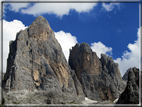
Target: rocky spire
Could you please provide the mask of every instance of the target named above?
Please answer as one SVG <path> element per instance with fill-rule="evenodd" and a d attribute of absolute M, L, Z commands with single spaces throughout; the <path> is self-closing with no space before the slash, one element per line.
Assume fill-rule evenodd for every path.
<path fill-rule="evenodd" d="M 101 59 L 99 59 L 95 52 L 93 52 L 89 45 L 86 43 L 82 43 L 80 44 L 76 44 L 70 51 L 69 63 L 72 69 L 76 71 L 75 72 L 83 87 L 83 90 L 86 96 L 87 97 L 91 99 L 98 100 L 110 100 L 112 101 L 119 97 L 119 95 L 124 89 L 126 84 L 125 83 L 122 79 L 119 69 L 118 64 L 114 62 L 112 58 L 104 54 L 101 54 Z"/>
<path fill-rule="evenodd" d="M 40 16 L 35 19 L 35 21 L 27 28 L 17 33 L 15 41 L 11 41 L 10 44 L 10 50 L 9 55 L 7 61 L 7 69 L 6 73 L 4 77 L 3 86 L 5 91 L 7 92 L 12 91 L 10 92 L 17 91 L 26 90 L 30 92 L 31 90 L 31 92 L 35 90 L 41 91 L 45 91 L 46 93 L 53 92 L 53 97 L 57 97 L 47 102 L 50 103 L 58 103 L 75 102 L 79 101 L 78 95 L 80 96 L 84 96 L 83 93 L 82 88 L 78 80 L 68 64 L 62 51 L 62 49 L 60 45 L 56 39 L 54 33 L 46 19 L 41 16 Z M 50 100 L 47 97 L 46 100 Z M 18 98 L 17 101 L 21 101 Z M 80 97 L 83 98 L 85 97 Z"/>

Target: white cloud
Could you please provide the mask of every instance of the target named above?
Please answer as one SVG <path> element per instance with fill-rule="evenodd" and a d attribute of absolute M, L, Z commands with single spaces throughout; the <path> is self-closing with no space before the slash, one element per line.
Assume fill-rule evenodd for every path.
<path fill-rule="evenodd" d="M 77 38 L 76 37 L 71 35 L 70 33 L 66 33 L 63 31 L 58 31 L 60 32 L 55 32 L 55 36 L 58 41 L 60 44 L 62 48 L 64 54 L 68 62 L 69 54 L 69 49 L 71 49 L 74 45 L 75 47 L 75 45 L 77 42 Z"/>
<path fill-rule="evenodd" d="M 13 11 L 17 12 L 22 8 L 26 7 L 30 4 L 28 3 L 10 3 L 10 5 L 9 9 Z"/>
<path fill-rule="evenodd" d="M 19 12 L 26 14 L 30 14 L 36 16 L 48 13 L 49 14 L 55 14 L 60 17 L 64 16 L 62 15 L 68 15 L 70 11 L 70 10 L 74 9 L 75 10 L 79 13 L 84 12 L 89 12 L 92 8 L 93 10 L 93 7 L 97 6 L 97 1 L 100 1 L 98 0 L 89 0 L 92 1 L 96 1 L 96 3 L 41 3 L 39 2 L 44 0 L 38 0 L 39 3 L 35 3 L 34 5 L 31 5 L 31 3 L 28 3 L 28 1 L 34 1 L 32 0 L 25 0 L 23 1 L 27 1 L 27 3 L 7 3 L 11 5 L 8 8 L 13 11 L 17 12 L 21 11 Z M 102 3 L 102 6 L 104 10 L 109 11 L 111 11 L 115 8 L 113 7 L 118 7 L 119 9 L 120 3 L 109 3 L 111 4 Z M 57 0 L 52 0 L 55 1 L 59 1 Z M 81 0 L 76 0 L 79 1 L 83 1 Z M 67 1 L 69 0 L 65 0 L 63 1 Z M 69 1 L 73 1 L 75 0 L 71 0 Z M 9 0 L 12 1 L 14 0 Z"/>
<path fill-rule="evenodd" d="M 51 14 L 56 14 L 58 16 L 62 17 L 64 15 L 68 15 L 70 10 L 73 9 L 74 9 L 78 12 L 80 13 L 81 12 L 87 12 L 91 10 L 94 6 L 97 6 L 97 3 L 55 3 L 57 2 L 53 3 L 47 3 L 49 2 L 42 3 L 39 1 L 51 1 L 49 0 L 37 0 L 38 3 L 35 3 L 32 7 L 31 3 L 28 3 L 31 1 L 35 1 L 33 0 L 22 0 L 25 1 L 25 3 L 13 3 L 10 1 L 20 1 L 18 0 L 3 0 L 5 1 L 9 1 L 9 3 L 5 3 L 6 7 L 12 11 L 19 12 L 21 8 L 23 10 L 20 12 L 27 14 L 31 14 L 35 16 L 36 16 L 47 13 L 49 14 L 53 13 Z M 76 0 L 77 1 L 87 1 L 85 0 Z M 96 1 L 96 2 L 99 0 L 89 0 L 92 1 Z M 59 0 L 51 0 L 54 1 L 61 1 Z M 64 1 L 68 1 L 69 0 L 62 0 Z M 74 0 L 70 0 L 70 1 L 74 1 Z M 26 2 L 26 1 L 27 1 L 27 4 Z"/>
<path fill-rule="evenodd" d="M 8 55 L 9 51 L 9 41 L 14 40 L 15 40 L 16 37 L 16 33 L 20 31 L 21 29 L 25 29 L 26 28 L 24 24 L 20 21 L 18 20 L 14 20 L 10 22 L 3 20 L 3 72 L 6 72 L 6 68 Z"/>
<path fill-rule="evenodd" d="M 97 6 L 97 3 L 36 3 L 36 4 L 26 9 L 22 9 L 21 12 L 25 14 L 30 14 L 36 16 L 41 15 L 46 13 L 51 14 L 55 14 L 60 17 L 62 17 L 64 15 L 68 15 L 70 10 L 74 9 L 78 12 L 80 13 L 83 12 L 88 12 L 95 6 Z"/>
<path fill-rule="evenodd" d="M 121 70 L 121 75 L 123 76 L 127 69 L 131 67 L 135 67 L 134 66 L 138 68 L 141 68 L 139 67 L 140 63 L 140 56 L 141 58 L 140 53 L 140 44 L 139 46 L 140 42 L 139 43 L 140 39 L 140 28 L 139 28 L 137 33 L 137 37 L 138 37 L 136 41 L 135 40 L 133 44 L 129 43 L 128 46 L 127 46 L 130 51 L 131 52 L 126 51 L 124 52 L 121 58 L 117 58 L 116 60 L 113 60 L 119 64 L 120 72 Z"/>
<path fill-rule="evenodd" d="M 108 11 L 108 12 L 113 10 L 115 6 L 119 8 L 120 4 L 121 3 L 109 3 L 111 4 L 102 3 L 102 6 L 104 10 Z"/>
<path fill-rule="evenodd" d="M 98 57 L 100 58 L 101 57 L 101 53 L 106 54 L 110 56 L 112 53 L 112 48 L 110 47 L 105 46 L 103 43 L 99 42 L 98 43 L 94 42 L 95 43 L 91 43 L 91 47 L 94 52 L 96 52 Z"/>

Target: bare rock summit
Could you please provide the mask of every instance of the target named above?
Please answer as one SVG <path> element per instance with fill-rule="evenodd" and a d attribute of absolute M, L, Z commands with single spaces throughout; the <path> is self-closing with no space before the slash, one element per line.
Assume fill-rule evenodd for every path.
<path fill-rule="evenodd" d="M 13 103 L 20 104 L 24 103 L 28 104 L 45 104 L 52 103 L 56 104 L 67 103 L 77 103 L 81 102 L 84 98 L 82 87 L 78 79 L 77 78 L 75 73 L 70 67 L 66 60 L 61 47 L 57 40 L 56 41 L 55 35 L 49 24 L 46 19 L 41 16 L 40 16 L 35 19 L 35 21 L 27 28 L 17 33 L 15 41 L 11 41 L 10 44 L 10 50 L 9 55 L 7 61 L 7 68 L 6 73 L 4 77 L 3 84 L 3 89 L 5 93 L 5 102 L 8 103 Z M 24 95 L 23 96 L 25 97 L 18 97 L 20 96 Z M 27 93 L 29 94 L 25 94 L 25 92 Z M 27 99 L 30 98 L 30 100 Z"/>
<path fill-rule="evenodd" d="M 112 58 L 104 54 L 101 54 L 101 58 L 98 57 L 95 52 L 94 53 L 88 43 L 82 43 L 81 44 L 77 44 L 70 50 L 69 63 L 71 67 L 75 72 L 79 80 L 82 85 L 85 96 L 93 100 L 101 101 L 108 100 L 113 101 L 117 98 L 118 98 L 125 88 L 126 84 L 124 80 L 123 82 L 119 69 L 118 64 L 114 62 Z"/>

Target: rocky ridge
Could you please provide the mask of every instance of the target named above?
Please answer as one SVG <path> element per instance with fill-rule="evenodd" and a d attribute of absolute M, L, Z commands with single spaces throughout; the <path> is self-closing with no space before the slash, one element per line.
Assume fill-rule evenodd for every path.
<path fill-rule="evenodd" d="M 10 44 L 10 52 L 7 61 L 7 69 L 3 82 L 3 87 L 5 94 L 5 99 L 6 103 L 12 102 L 13 103 L 18 103 L 22 104 L 27 103 L 33 104 L 37 103 L 48 104 L 52 103 L 56 104 L 63 103 L 80 103 L 84 98 L 82 87 L 76 76 L 76 74 L 71 69 L 67 62 L 63 53 L 60 45 L 56 39 L 54 33 L 46 19 L 41 16 L 40 16 L 35 19 L 35 21 L 27 28 L 17 33 L 15 41 L 11 41 Z M 23 101 L 23 97 L 18 97 L 23 95 L 20 90 L 25 90 L 29 94 L 24 95 L 27 99 Z M 40 97 L 42 97 L 42 102 L 40 98 Z M 29 98 L 30 98 L 30 100 L 26 100 Z M 15 94 L 15 93 L 19 93 L 20 94 Z M 36 97 L 31 97 L 34 96 Z"/>
<path fill-rule="evenodd" d="M 85 96 L 91 99 L 99 101 L 108 100 L 113 101 L 117 98 L 119 97 L 120 93 L 124 90 L 126 85 L 125 81 L 123 81 L 118 67 L 118 64 L 114 62 L 112 58 L 104 54 L 101 54 L 101 58 L 99 59 L 95 52 L 93 52 L 89 45 L 86 43 L 80 43 L 82 44 L 77 44 L 70 50 L 69 63 L 69 64 L 71 67 L 75 72 L 79 80 L 82 85 Z"/>

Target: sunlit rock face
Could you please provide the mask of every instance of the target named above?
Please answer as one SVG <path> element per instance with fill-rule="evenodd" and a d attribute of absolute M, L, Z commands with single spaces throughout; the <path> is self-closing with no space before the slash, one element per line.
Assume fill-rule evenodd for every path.
<path fill-rule="evenodd" d="M 41 16 L 40 16 L 35 19 L 35 21 L 27 28 L 17 33 L 15 41 L 11 41 L 10 44 L 10 50 L 9 55 L 7 61 L 7 69 L 3 82 L 3 87 L 6 93 L 12 92 L 13 94 L 10 94 L 10 97 L 14 95 L 14 90 L 16 94 L 17 93 L 16 91 L 26 90 L 26 93 L 28 90 L 32 95 L 31 96 L 35 94 L 35 93 L 31 93 L 35 91 L 36 90 L 40 93 L 35 92 L 37 96 L 39 94 L 43 97 L 43 101 L 42 103 L 66 103 L 75 102 L 73 103 L 79 102 L 84 99 L 84 95 L 83 92 L 82 87 L 74 72 L 70 67 L 67 62 L 63 53 L 60 45 L 56 39 L 54 33 L 46 19 Z M 17 103 L 25 103 L 25 102 L 19 99 L 17 99 Z M 28 102 L 26 103 L 35 103 L 35 101 L 31 99 L 31 102 L 26 101 Z M 37 103 L 41 103 L 38 99 Z M 45 93 L 47 97 L 44 96 Z M 12 102 L 14 101 L 11 98 Z"/>
<path fill-rule="evenodd" d="M 70 50 L 69 63 L 69 64 L 71 67 L 75 72 L 78 78 L 82 85 L 85 96 L 91 99 L 99 101 L 106 100 L 110 100 L 112 101 L 119 97 L 120 93 L 124 90 L 126 85 L 125 81 L 123 81 L 119 70 L 118 64 L 114 62 L 112 58 L 104 54 L 101 54 L 101 58 L 98 57 L 95 52 L 94 53 L 88 43 L 82 43 L 81 44 L 77 44 Z"/>

